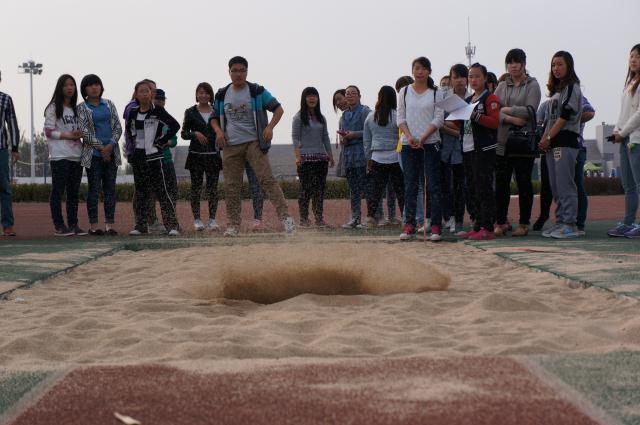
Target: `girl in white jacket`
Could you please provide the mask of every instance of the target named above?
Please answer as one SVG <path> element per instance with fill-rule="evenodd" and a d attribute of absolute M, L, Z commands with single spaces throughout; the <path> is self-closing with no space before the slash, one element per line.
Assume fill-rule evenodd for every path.
<path fill-rule="evenodd" d="M 614 228 L 608 231 L 608 235 L 614 237 L 640 238 L 640 223 L 635 223 L 640 191 L 640 44 L 636 44 L 631 50 L 629 60 L 629 68 L 622 97 L 621 112 L 613 136 L 614 143 L 620 143 L 621 177 L 625 195 L 625 215 L 623 221 Z"/>

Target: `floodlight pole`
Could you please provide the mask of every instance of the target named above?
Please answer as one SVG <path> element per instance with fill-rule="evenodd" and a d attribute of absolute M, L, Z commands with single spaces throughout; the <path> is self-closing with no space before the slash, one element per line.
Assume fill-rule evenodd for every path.
<path fill-rule="evenodd" d="M 42 64 L 36 62 L 32 60 L 28 61 L 18 66 L 22 73 L 29 74 L 30 80 L 30 145 L 31 167 L 31 183 L 35 183 L 35 131 L 34 122 L 33 87 L 33 74 L 40 75 L 43 70 Z"/>

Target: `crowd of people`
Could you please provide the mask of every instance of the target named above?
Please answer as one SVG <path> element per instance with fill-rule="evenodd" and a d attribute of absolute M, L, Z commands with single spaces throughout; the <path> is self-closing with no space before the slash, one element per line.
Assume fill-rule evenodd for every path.
<path fill-rule="evenodd" d="M 560 239 L 577 238 L 584 235 L 588 204 L 584 183 L 586 152 L 582 135 L 585 123 L 594 117 L 595 110 L 583 94 L 572 55 L 564 50 L 553 54 L 546 85 L 547 99 L 542 101 L 542 90 L 536 78 L 528 74 L 526 55 L 522 49 L 510 49 L 505 58 L 505 72 L 499 79 L 479 62 L 470 66 L 455 64 L 436 86 L 430 60 L 421 56 L 411 63 L 411 74 L 397 79 L 395 86 L 381 86 L 374 109 L 361 104 L 361 92 L 355 84 L 335 91 L 332 99 L 334 111 L 341 112 L 337 133 L 339 157 L 334 159 L 327 121 L 321 110 L 319 90 L 309 86 L 301 92 L 299 110 L 292 119 L 292 140 L 299 181 L 299 227 L 330 227 L 322 215 L 328 168 L 336 166 L 336 176 L 346 178 L 350 194 L 351 217 L 341 228 L 361 229 L 387 225 L 402 226 L 401 240 L 413 240 L 421 231 L 434 243 L 441 240 L 445 231 L 472 240 L 490 240 L 510 233 L 518 238 L 543 229 L 542 236 Z M 115 235 L 116 174 L 124 153 L 133 170 L 135 191 L 133 202 L 135 224 L 129 235 L 138 236 L 157 231 L 176 237 L 181 231 L 176 210 L 178 191 L 171 149 L 177 145 L 177 135 L 190 142 L 185 168 L 191 175 L 191 205 L 194 231 L 217 231 L 218 181 L 222 170 L 227 215 L 225 236 L 238 236 L 241 222 L 241 192 L 244 173 L 250 182 L 254 213 L 253 230 L 263 230 L 262 217 L 264 194 L 272 202 L 286 234 L 297 229 L 281 189 L 272 172 L 268 154 L 274 129 L 284 114 L 282 105 L 265 87 L 247 81 L 248 61 L 238 55 L 227 63 L 231 83 L 215 92 L 210 84 L 202 81 L 195 89 L 195 104 L 185 111 L 182 125 L 165 110 L 166 93 L 149 78 L 136 83 L 131 100 L 124 108 L 124 128 L 114 103 L 103 96 L 105 88 L 99 76 L 92 74 L 83 77 L 78 88 L 72 75 L 61 75 L 46 110 L 44 129 L 48 144 L 52 175 L 50 206 L 55 235 Z M 625 195 L 624 220 L 607 233 L 613 237 L 640 238 L 640 225 L 636 222 L 640 189 L 640 76 L 640 44 L 630 51 L 628 74 L 623 84 L 621 115 L 609 141 L 620 145 L 621 177 Z M 0 213 L 4 237 L 15 235 L 8 162 L 18 160 L 18 129 L 11 97 L 0 92 Z M 87 208 L 90 228 L 86 231 L 78 226 L 78 195 L 84 168 L 88 183 Z M 534 196 L 532 172 L 537 157 L 541 158 L 540 215 L 531 227 Z M 452 95 L 473 106 L 466 119 L 448 116 L 452 112 L 443 106 Z M 512 179 L 516 182 L 519 206 L 519 223 L 508 223 Z M 206 227 L 199 212 L 203 183 L 208 197 L 208 219 Z M 104 228 L 97 223 L 100 193 L 103 199 Z M 555 222 L 544 228 L 550 217 L 552 200 L 556 203 Z M 362 197 L 366 198 L 366 219 L 362 221 Z M 62 199 L 66 197 L 66 220 L 62 213 Z M 161 221 L 156 216 L 156 201 L 160 203 Z M 471 227 L 465 228 L 465 212 L 469 215 Z M 122 153 L 119 141 L 123 133 L 125 141 Z M 387 215 L 385 219 L 383 199 L 387 199 Z M 396 203 L 402 217 L 396 218 Z"/>

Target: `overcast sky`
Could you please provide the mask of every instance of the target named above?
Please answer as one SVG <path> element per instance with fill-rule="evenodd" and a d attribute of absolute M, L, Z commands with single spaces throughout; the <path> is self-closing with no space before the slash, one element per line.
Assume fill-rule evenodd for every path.
<path fill-rule="evenodd" d="M 432 62 L 436 82 L 457 62 L 466 63 L 467 15 L 471 20 L 471 39 L 477 47 L 475 59 L 499 75 L 504 71 L 504 57 L 509 48 L 518 47 L 527 51 L 529 73 L 538 79 L 544 91 L 552 54 L 559 49 L 572 52 L 584 92 L 597 110 L 596 117 L 584 136 L 595 137 L 595 123 L 617 121 L 620 95 L 631 47 L 640 41 L 640 0 L 585 1 L 531 0 L 451 1 L 401 0 L 378 2 L 359 0 L 284 1 L 124 0 L 95 1 L 53 0 L 3 0 L 0 30 L 0 90 L 13 96 L 21 129 L 29 132 L 29 76 L 19 74 L 17 66 L 30 58 L 44 64 L 44 74 L 34 77 L 35 131 L 43 129 L 43 110 L 52 94 L 57 78 L 64 73 L 73 74 L 78 83 L 87 73 L 96 73 L 104 80 L 105 97 L 115 101 L 121 115 L 136 82 L 148 76 L 167 92 L 167 110 L 182 123 L 184 110 L 194 103 L 194 88 L 201 81 L 209 81 L 215 89 L 229 83 L 227 59 L 238 54 L 249 60 L 249 80 L 265 85 L 281 102 L 286 112 L 275 133 L 274 143 L 290 143 L 291 119 L 299 107 L 301 89 L 311 84 L 320 91 L 323 111 L 333 129 L 338 121 L 330 106 L 333 91 L 352 83 L 361 87 L 364 103 L 373 107 L 379 88 L 410 72 L 411 59 L 426 55 Z"/>

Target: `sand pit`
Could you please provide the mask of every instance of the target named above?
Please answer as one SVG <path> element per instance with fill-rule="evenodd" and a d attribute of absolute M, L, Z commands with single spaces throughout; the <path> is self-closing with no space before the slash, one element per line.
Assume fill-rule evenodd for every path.
<path fill-rule="evenodd" d="M 462 244 L 389 244 L 364 242 L 327 243 L 321 241 L 312 246 L 300 242 L 143 251 L 123 251 L 82 266 L 69 273 L 13 293 L 10 300 L 0 303 L 0 366 L 4 368 L 60 367 L 76 364 L 123 364 L 154 362 L 205 367 L 212 360 L 247 359 L 342 358 L 346 357 L 478 354 L 602 353 L 624 349 L 640 351 L 640 321 L 637 300 L 616 298 L 597 289 L 570 289 L 565 282 L 547 273 L 536 272 Z M 225 268 L 251 261 L 271 271 L 313 255 L 314 245 L 317 252 L 324 252 L 326 269 L 292 268 L 283 276 L 247 273 L 240 281 L 225 277 Z M 318 288 L 323 279 L 340 277 L 340 270 L 350 270 L 338 286 L 328 287 L 337 295 L 297 294 Z M 273 279 L 256 301 L 243 300 L 249 287 L 267 279 Z M 299 284 L 301 274 L 314 276 L 309 287 Z M 279 278 L 289 290 L 276 290 Z M 218 298 L 226 293 L 231 300 Z M 425 276 L 415 280 L 414 273 Z"/>
<path fill-rule="evenodd" d="M 184 289 L 198 298 L 209 299 L 222 298 L 240 300 L 249 300 L 262 304 L 273 304 L 302 294 L 333 295 L 383 295 L 412 292 L 416 293 L 434 290 L 446 290 L 451 279 L 435 266 L 416 261 L 402 255 L 391 255 L 388 246 L 372 243 L 365 249 L 359 249 L 350 244 L 315 244 L 303 243 L 292 246 L 288 244 L 272 245 L 261 244 L 245 247 L 229 248 L 218 270 L 213 274 L 211 282 Z"/>

